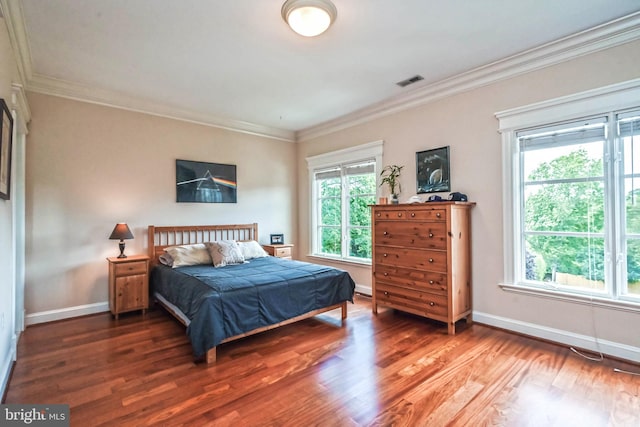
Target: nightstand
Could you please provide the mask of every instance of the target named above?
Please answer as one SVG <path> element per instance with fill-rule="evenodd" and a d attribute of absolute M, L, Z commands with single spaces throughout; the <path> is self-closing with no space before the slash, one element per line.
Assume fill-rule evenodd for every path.
<path fill-rule="evenodd" d="M 117 320 L 120 313 L 138 310 L 142 310 L 143 314 L 149 306 L 149 257 L 145 255 L 133 255 L 125 258 L 109 257 L 107 259 L 109 263 L 109 304 L 111 312 Z"/>
<path fill-rule="evenodd" d="M 287 259 L 292 259 L 292 248 L 295 246 L 292 244 L 270 244 L 268 245 L 262 245 L 265 250 L 272 256 Z"/>

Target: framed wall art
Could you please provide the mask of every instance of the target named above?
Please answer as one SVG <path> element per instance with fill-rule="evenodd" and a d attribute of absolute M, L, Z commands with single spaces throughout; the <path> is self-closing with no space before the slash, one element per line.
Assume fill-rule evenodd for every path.
<path fill-rule="evenodd" d="M 13 133 L 13 118 L 9 109 L 4 99 L 0 99 L 0 105 L 2 117 L 0 128 L 0 199 L 10 200 L 11 178 L 12 137 Z"/>
<path fill-rule="evenodd" d="M 450 180 L 449 146 L 439 148 L 416 152 L 417 193 L 421 193 L 449 192 L 451 187 Z"/>
<path fill-rule="evenodd" d="M 176 162 L 176 199 L 178 203 L 186 202 L 197 203 L 237 203 L 237 194 L 236 165 L 223 164 L 184 160 L 177 159 Z"/>

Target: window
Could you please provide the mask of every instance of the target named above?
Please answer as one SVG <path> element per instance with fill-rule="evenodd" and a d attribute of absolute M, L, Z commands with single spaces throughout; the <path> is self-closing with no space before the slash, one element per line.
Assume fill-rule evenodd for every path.
<path fill-rule="evenodd" d="M 377 172 L 380 167 L 382 152 L 382 141 L 349 149 L 308 158 L 311 188 L 311 255 L 356 262 L 371 262 L 371 215 L 369 206 L 375 203 L 377 192 Z"/>
<path fill-rule="evenodd" d="M 621 202 L 621 251 L 623 262 L 626 254 L 626 269 L 622 270 L 624 284 L 623 293 L 640 297 L 640 109 L 623 114 L 617 115 L 617 129 L 620 139 L 622 158 L 619 162 L 622 176 L 620 185 L 623 198 Z"/>
<path fill-rule="evenodd" d="M 625 305 L 640 305 L 640 107 L 637 103 L 638 82 L 629 92 L 619 91 L 612 106 L 621 106 L 593 114 L 599 103 L 593 101 L 605 98 L 610 102 L 612 98 L 606 90 L 548 103 L 543 107 L 521 108 L 516 112 L 497 113 L 503 133 L 505 204 L 505 286 L 559 294 L 564 298 L 585 298 Z M 637 106 L 629 108 L 629 102 L 635 102 Z M 566 117 L 569 110 L 575 118 Z M 579 117 L 581 111 L 590 114 Z M 634 96 L 636 101 L 626 101 Z"/>

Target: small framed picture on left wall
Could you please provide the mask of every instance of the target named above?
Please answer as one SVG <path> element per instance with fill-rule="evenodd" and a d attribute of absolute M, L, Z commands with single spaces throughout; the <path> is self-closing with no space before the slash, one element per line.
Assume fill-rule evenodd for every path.
<path fill-rule="evenodd" d="M 11 178 L 11 162 L 12 146 L 13 124 L 13 118 L 9 109 L 4 99 L 0 99 L 0 105 L 2 117 L 0 128 L 0 199 L 10 200 Z"/>

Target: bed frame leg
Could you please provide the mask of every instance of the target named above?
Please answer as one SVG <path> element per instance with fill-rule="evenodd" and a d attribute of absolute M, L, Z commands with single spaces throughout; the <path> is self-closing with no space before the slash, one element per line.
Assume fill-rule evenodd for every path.
<path fill-rule="evenodd" d="M 216 362 L 216 347 L 214 347 L 207 351 L 206 356 L 206 362 L 207 364 L 211 364 Z"/>
<path fill-rule="evenodd" d="M 344 324 L 344 322 L 347 318 L 347 303 L 348 302 L 344 301 L 341 306 L 341 323 Z"/>

